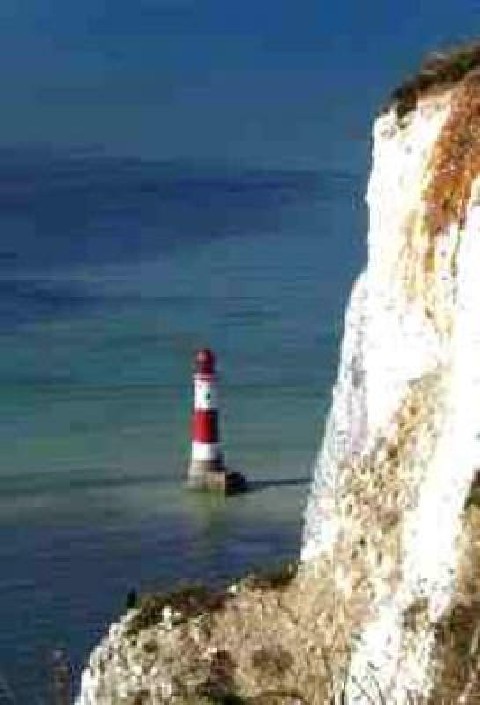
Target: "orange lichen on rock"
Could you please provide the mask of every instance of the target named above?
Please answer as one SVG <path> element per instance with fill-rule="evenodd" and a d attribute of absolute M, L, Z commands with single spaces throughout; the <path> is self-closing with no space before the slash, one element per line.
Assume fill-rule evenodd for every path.
<path fill-rule="evenodd" d="M 452 307 L 454 293 L 450 285 L 456 279 L 458 236 L 464 225 L 468 203 L 471 197 L 473 182 L 480 173 L 480 41 L 443 53 L 438 53 L 427 58 L 416 77 L 408 80 L 393 93 L 388 108 L 396 112 L 400 144 L 403 138 L 402 131 L 412 129 L 407 135 L 407 140 L 415 135 L 416 123 L 408 118 L 409 113 L 418 109 L 421 120 L 427 121 L 436 116 L 430 127 L 434 130 L 438 119 L 442 119 L 442 126 L 425 163 L 422 162 L 423 172 L 419 186 L 421 192 L 404 219 L 404 242 L 398 258 L 398 274 L 401 278 L 409 301 L 420 301 L 425 315 L 439 334 L 448 336 L 452 325 Z M 448 246 L 439 243 L 438 234 L 447 234 L 452 223 L 455 227 Z"/>
<path fill-rule="evenodd" d="M 480 172 L 480 70 L 475 70 L 467 75 L 458 86 L 452 96 L 451 110 L 434 148 L 431 165 L 432 177 L 425 193 L 427 229 L 433 236 L 445 230 L 451 222 L 457 222 L 462 226 L 464 222 L 466 207 L 470 197 L 472 182 Z"/>

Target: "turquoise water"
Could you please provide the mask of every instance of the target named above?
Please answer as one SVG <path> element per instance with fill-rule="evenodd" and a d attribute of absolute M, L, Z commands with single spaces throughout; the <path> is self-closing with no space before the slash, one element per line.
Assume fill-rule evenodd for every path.
<path fill-rule="evenodd" d="M 333 381 L 344 306 L 351 280 L 361 264 L 363 217 L 357 194 L 362 185 L 350 174 L 237 173 L 134 163 L 52 161 L 3 165 L 10 191 L 0 199 L 0 219 L 6 236 L 0 261 L 0 379 L 3 387 L 0 404 L 0 527 L 3 539 L 0 546 L 0 669 L 20 703 L 43 702 L 50 652 L 58 646 L 67 649 L 76 672 L 110 621 L 123 610 L 127 591 L 171 587 L 180 580 L 200 578 L 215 584 L 255 566 L 297 555 L 308 482 Z M 257 485 L 250 495 L 226 499 L 187 494 L 180 485 L 188 462 L 193 351 L 206 344 L 214 347 L 219 359 L 222 441 L 229 466 L 244 472 Z"/>

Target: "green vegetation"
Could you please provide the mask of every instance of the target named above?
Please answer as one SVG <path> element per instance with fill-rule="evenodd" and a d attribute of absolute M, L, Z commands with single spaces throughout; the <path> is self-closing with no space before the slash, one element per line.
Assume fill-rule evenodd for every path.
<path fill-rule="evenodd" d="M 138 613 L 132 618 L 127 632 L 128 636 L 133 636 L 146 629 L 161 623 L 164 616 L 164 608 L 168 607 L 181 615 L 180 619 L 185 620 L 206 613 L 210 613 L 222 608 L 228 596 L 225 592 L 214 592 L 201 585 L 190 584 L 192 585 L 181 586 L 170 593 L 149 594 L 140 598 L 138 605 Z"/>
<path fill-rule="evenodd" d="M 445 88 L 454 84 L 461 80 L 471 71 L 480 67 L 480 42 L 474 42 L 457 47 L 445 52 L 436 52 L 428 56 L 421 66 L 418 74 L 402 83 L 391 95 L 383 111 L 385 111 L 395 104 L 398 119 L 402 118 L 416 108 L 418 98 L 427 93 L 437 88 Z"/>
<path fill-rule="evenodd" d="M 477 469 L 471 486 L 469 494 L 467 498 L 464 506 L 464 510 L 468 509 L 471 506 L 480 507 L 480 470 Z"/>
<path fill-rule="evenodd" d="M 480 486 L 473 486 L 466 500 L 464 508 L 465 510 L 472 506 L 476 507 L 480 507 Z"/>
<path fill-rule="evenodd" d="M 298 571 L 298 561 L 293 561 L 279 564 L 263 569 L 258 570 L 248 574 L 245 580 L 246 585 L 252 589 L 279 589 L 286 588 L 295 577 Z"/>
<path fill-rule="evenodd" d="M 143 630 L 161 623 L 164 616 L 163 610 L 167 607 L 171 608 L 172 612 L 181 614 L 177 621 L 184 621 L 193 617 L 214 612 L 223 608 L 227 599 L 232 596 L 225 590 L 215 591 L 200 584 L 185 584 L 169 592 L 154 594 L 148 594 L 139 598 L 133 589 L 127 594 L 127 607 L 138 607 L 138 613 L 132 617 L 127 633 L 131 637 Z M 279 590 L 288 586 L 297 573 L 299 563 L 290 561 L 272 567 L 251 572 L 245 577 L 232 581 L 251 589 L 265 590 L 272 589 Z"/>

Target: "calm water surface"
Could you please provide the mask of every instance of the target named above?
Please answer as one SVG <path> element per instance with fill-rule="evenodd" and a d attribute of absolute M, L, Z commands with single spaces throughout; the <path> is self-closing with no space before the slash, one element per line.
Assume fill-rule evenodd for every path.
<path fill-rule="evenodd" d="M 0 447 L 0 669 L 20 703 L 45 702 L 46 668 L 53 647 L 67 648 L 77 673 L 91 647 L 123 608 L 127 591 L 170 587 L 180 580 L 200 578 L 216 584 L 247 569 L 298 554 L 303 511 L 311 468 L 329 401 L 346 294 L 363 258 L 359 178 L 341 173 L 246 172 L 180 165 L 0 153 L 0 218 L 2 233 L 0 256 Z M 180 483 L 188 461 L 192 355 L 197 347 L 208 344 L 218 353 L 222 404 L 221 430 L 228 463 L 258 483 L 256 491 L 242 498 L 211 498 L 184 493 Z"/>

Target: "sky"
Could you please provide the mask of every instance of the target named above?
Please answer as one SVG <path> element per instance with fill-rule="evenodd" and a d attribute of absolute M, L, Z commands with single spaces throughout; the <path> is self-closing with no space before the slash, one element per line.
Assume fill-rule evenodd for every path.
<path fill-rule="evenodd" d="M 475 36 L 480 30 L 480 0 L 249 0 L 0 0 L 0 146 L 46 144 L 59 149 L 91 147 L 112 155 L 125 155 L 151 159 L 185 159 L 233 162 L 258 167 L 321 169 L 327 167 L 356 169 L 368 153 L 372 118 L 393 87 L 416 68 L 425 52 Z"/>

